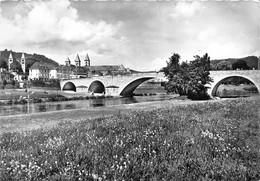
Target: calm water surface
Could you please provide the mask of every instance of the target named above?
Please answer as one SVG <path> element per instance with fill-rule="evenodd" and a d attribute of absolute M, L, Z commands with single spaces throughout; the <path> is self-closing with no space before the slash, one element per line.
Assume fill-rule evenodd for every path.
<path fill-rule="evenodd" d="M 60 102 L 56 102 L 34 103 L 30 103 L 22 105 L 8 105 L 0 106 L 0 117 L 3 116 L 15 115 L 28 114 L 34 113 L 47 112 L 63 110 L 78 109 L 103 106 L 104 107 L 116 105 L 129 104 L 144 102 L 159 101 L 168 100 L 172 98 L 178 96 L 176 95 L 156 95 L 154 96 L 144 96 L 115 98 L 104 98 L 85 100 L 66 101 Z M 252 98 L 258 100 L 260 105 L 260 94 L 251 95 Z M 258 109 L 260 112 L 260 107 Z"/>
<path fill-rule="evenodd" d="M 2 116 L 15 115 L 26 114 L 44 112 L 57 111 L 61 110 L 78 109 L 93 107 L 96 107 L 105 106 L 103 107 L 115 105 L 130 104 L 143 102 L 160 101 L 167 100 L 177 95 L 156 95 L 154 96 L 147 96 L 129 97 L 119 98 L 121 97 L 115 98 L 104 98 L 85 100 L 66 101 L 60 102 L 56 102 L 34 103 L 29 103 L 22 105 L 8 105 L 0 106 L 0 117 Z"/>

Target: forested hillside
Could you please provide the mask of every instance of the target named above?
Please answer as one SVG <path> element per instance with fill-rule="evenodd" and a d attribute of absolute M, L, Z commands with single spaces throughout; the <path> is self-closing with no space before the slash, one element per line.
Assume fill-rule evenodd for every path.
<path fill-rule="evenodd" d="M 54 66 L 56 66 L 59 64 L 53 60 L 46 57 L 43 55 L 33 53 L 35 54 L 33 54 L 23 53 L 25 54 L 26 62 L 26 72 L 30 71 L 28 69 L 36 62 L 45 62 L 50 64 Z M 5 49 L 4 51 L 0 51 L 0 68 L 7 68 L 7 61 L 10 54 L 11 50 L 9 50 Z M 12 66 L 13 69 L 19 71 L 20 73 L 21 69 L 21 65 L 18 62 L 18 61 L 21 57 L 22 56 L 22 52 L 18 52 L 12 51 L 12 55 L 14 60 L 14 62 Z"/>
<path fill-rule="evenodd" d="M 237 62 L 246 62 L 248 69 L 260 69 L 258 66 L 258 58 L 255 56 L 247 56 L 249 57 L 239 58 L 233 58 L 223 59 L 211 60 L 211 68 L 214 70 L 225 70 L 232 69 L 232 64 L 233 64 Z"/>

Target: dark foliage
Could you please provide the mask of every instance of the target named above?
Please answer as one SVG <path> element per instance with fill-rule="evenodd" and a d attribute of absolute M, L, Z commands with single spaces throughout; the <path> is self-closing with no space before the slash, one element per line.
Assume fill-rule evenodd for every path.
<path fill-rule="evenodd" d="M 236 61 L 236 62 L 232 64 L 232 69 L 235 70 L 237 69 L 248 70 L 250 69 L 247 64 L 244 60 L 240 60 Z"/>
<path fill-rule="evenodd" d="M 21 73 L 23 72 L 21 65 L 18 61 L 14 60 L 12 64 L 11 65 L 11 69 L 16 72 Z"/>
<path fill-rule="evenodd" d="M 220 62 L 215 64 L 211 64 L 211 69 L 214 70 L 231 70 L 232 68 L 232 62 L 231 61 L 223 60 L 224 61 L 220 61 Z"/>
<path fill-rule="evenodd" d="M 229 84 L 233 85 L 248 84 L 254 84 L 249 80 L 245 78 L 241 77 L 234 76 L 236 77 L 230 77 L 225 79 L 220 82 L 223 84 Z"/>
<path fill-rule="evenodd" d="M 250 70 L 251 69 L 259 69 L 260 67 L 258 67 L 258 57 L 254 56 L 247 56 L 249 57 L 239 58 L 233 58 L 223 59 L 211 60 L 211 70 L 225 70 L 226 67 L 224 65 L 224 69 L 219 69 L 222 67 L 218 65 L 218 64 L 223 61 L 226 62 L 231 65 L 239 60 L 242 60 L 246 62 Z M 232 67 L 231 68 L 232 70 Z"/>
<path fill-rule="evenodd" d="M 45 86 L 45 82 L 44 81 L 40 79 L 35 79 L 37 80 L 31 80 L 30 83 L 31 86 L 40 87 L 44 87 Z"/>
<path fill-rule="evenodd" d="M 8 67 L 8 65 L 6 61 L 2 59 L 0 61 L 0 68 L 4 68 L 7 69 Z"/>
<path fill-rule="evenodd" d="M 179 55 L 175 53 L 169 58 L 169 62 L 167 62 L 167 66 L 163 68 L 163 71 L 168 80 L 165 87 L 166 87 L 167 92 L 171 92 L 180 94 L 181 96 L 184 95 L 188 95 L 188 99 L 196 100 L 209 99 L 209 95 L 207 93 L 207 88 L 204 86 L 212 81 L 209 75 L 210 65 L 210 56 L 209 58 L 207 53 L 202 57 L 198 56 L 194 56 L 195 60 L 190 62 L 185 62 L 179 63 L 180 59 L 180 55 Z"/>

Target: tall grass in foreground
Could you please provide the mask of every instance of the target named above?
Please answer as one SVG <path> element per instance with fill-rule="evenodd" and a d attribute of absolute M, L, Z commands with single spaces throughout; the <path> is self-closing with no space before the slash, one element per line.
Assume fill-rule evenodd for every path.
<path fill-rule="evenodd" d="M 256 102 L 242 99 L 230 101 L 201 103 L 184 106 L 175 106 L 161 109 L 120 114 L 107 118 L 101 118 L 91 121 L 85 121 L 77 123 L 62 123 L 51 129 L 40 129 L 32 131 L 19 133 L 5 133 L 0 143 L 0 180 L 260 180 L 260 167 L 259 120 Z"/>

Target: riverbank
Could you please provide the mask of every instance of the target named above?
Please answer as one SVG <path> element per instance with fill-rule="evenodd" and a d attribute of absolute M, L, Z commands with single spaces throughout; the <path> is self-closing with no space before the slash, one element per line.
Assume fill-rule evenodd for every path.
<path fill-rule="evenodd" d="M 108 95 L 97 94 L 95 95 L 91 95 L 88 93 L 80 92 L 74 93 L 76 92 L 68 92 L 57 90 L 47 90 L 37 89 L 33 88 L 35 89 L 8 89 L 0 90 L 0 105 L 21 104 L 31 103 L 50 102 L 66 101 L 75 100 L 93 99 L 104 98 L 112 98 L 112 96 Z"/>
<path fill-rule="evenodd" d="M 148 180 L 260 180 L 259 107 L 258 99 L 248 98 L 244 99 L 231 99 L 204 101 L 174 100 L 126 105 L 98 108 L 66 111 L 28 116 L 33 119 L 39 118 L 34 124 L 56 121 L 55 125 L 42 125 L 42 129 L 24 132 L 18 132 L 3 134 L 0 143 L 1 148 L 0 153 L 0 180 L 56 180 Z M 19 123 L 23 118 L 16 117 L 11 123 Z"/>
<path fill-rule="evenodd" d="M 73 110 L 66 110 L 50 112 L 46 112 L 27 114 L 20 115 L 4 116 L 1 117 L 0 126 L 0 134 L 7 132 L 19 131 L 23 131 L 41 128 L 50 127 L 55 125 L 60 122 L 73 121 L 80 121 L 88 119 L 93 119 L 99 117 L 105 117 L 113 115 L 120 113 L 131 111 L 142 110 L 148 110 L 160 108 L 174 105 L 189 104 L 196 103 L 188 100 L 170 100 L 166 101 L 158 101 L 128 104 L 114 106 L 100 107 L 85 108 Z"/>
<path fill-rule="evenodd" d="M 128 104 L 114 106 L 100 107 L 84 108 L 72 110 L 66 110 L 49 112 L 45 112 L 28 114 L 8 116 L 2 116 L 0 123 L 0 134 L 2 133 L 18 131 L 25 131 L 34 129 L 45 128 L 49 128 L 58 124 L 59 122 L 76 121 L 88 120 L 100 117 L 105 117 L 127 112 L 131 111 L 144 110 L 154 110 L 166 107 L 176 106 L 183 105 L 198 104 L 207 102 L 212 103 L 217 102 L 221 102 L 224 100 L 233 100 L 231 99 L 223 99 L 203 101 L 193 101 L 186 99 L 178 99 L 178 97 L 175 99 L 162 101 L 144 102 L 140 103 Z M 250 100 L 255 100 L 255 97 L 244 98 Z"/>

